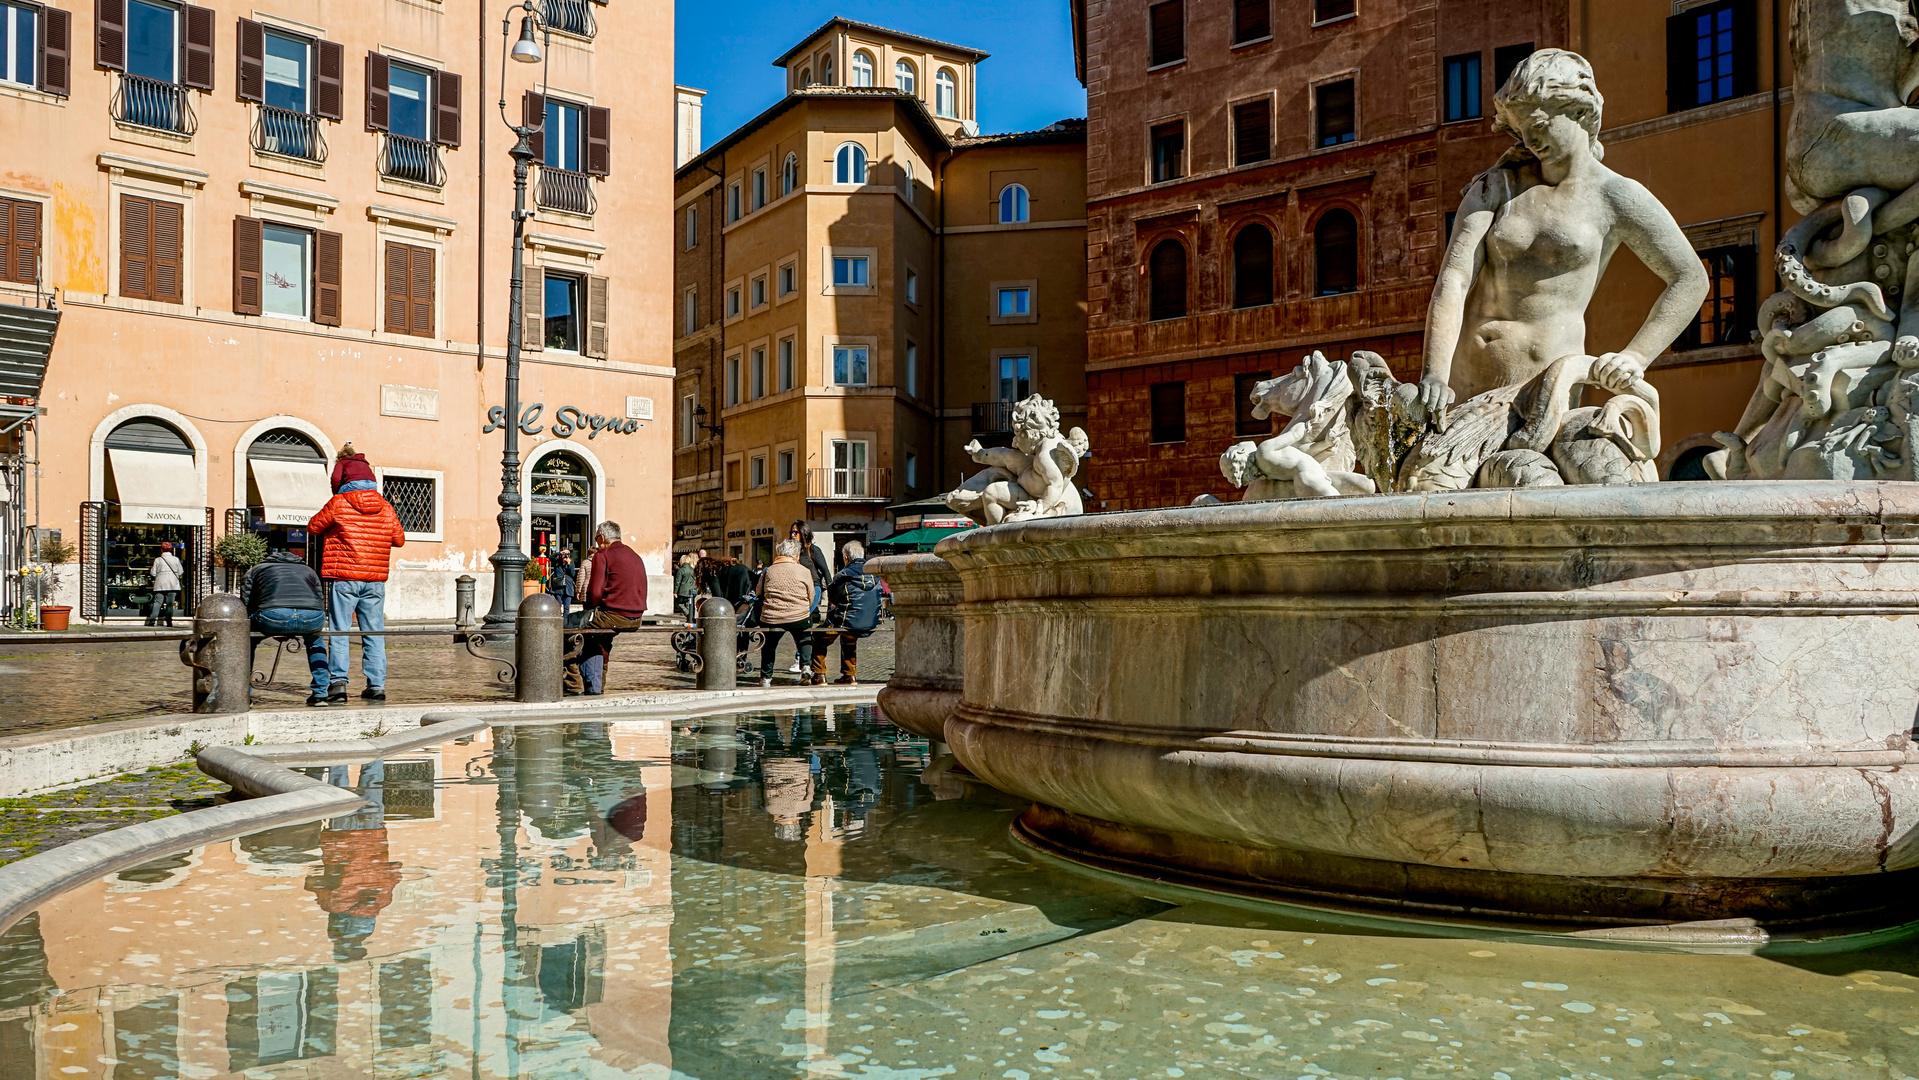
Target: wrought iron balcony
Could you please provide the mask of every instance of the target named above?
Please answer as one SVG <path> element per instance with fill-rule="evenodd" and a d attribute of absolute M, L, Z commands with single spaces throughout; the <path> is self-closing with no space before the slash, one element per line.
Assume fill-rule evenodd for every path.
<path fill-rule="evenodd" d="M 808 499 L 816 501 L 890 501 L 892 496 L 891 470 L 884 468 L 820 468 L 808 468 Z"/>
<path fill-rule="evenodd" d="M 544 21 L 551 29 L 590 39 L 594 37 L 597 29 L 592 0 L 543 0 Z"/>
<path fill-rule="evenodd" d="M 977 435 L 1008 434 L 1012 431 L 1013 401 L 998 400 L 1000 401 L 976 402 L 971 405 L 972 419 L 972 432 Z"/>
<path fill-rule="evenodd" d="M 252 146 L 258 151 L 315 162 L 324 162 L 328 156 L 320 119 L 313 115 L 261 104 L 257 111 L 252 133 Z"/>
<path fill-rule="evenodd" d="M 543 208 L 590 216 L 596 212 L 597 204 L 591 177 L 586 173 L 552 167 L 542 166 L 540 170 L 537 195 L 538 205 Z"/>
<path fill-rule="evenodd" d="M 391 133 L 387 133 L 384 140 L 379 160 L 379 171 L 382 176 L 437 188 L 443 187 L 446 181 L 446 174 L 439 146 L 430 141 Z"/>
<path fill-rule="evenodd" d="M 190 136 L 197 132 L 197 119 L 191 107 L 187 87 L 132 74 L 122 74 L 110 105 L 110 114 L 114 120 L 132 125 Z"/>

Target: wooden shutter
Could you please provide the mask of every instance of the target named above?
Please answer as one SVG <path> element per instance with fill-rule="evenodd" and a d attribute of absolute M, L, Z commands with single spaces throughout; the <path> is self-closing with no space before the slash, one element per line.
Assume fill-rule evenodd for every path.
<path fill-rule="evenodd" d="M 314 229 L 314 288 L 312 321 L 320 325 L 341 326 L 342 254 L 342 234 Z"/>
<path fill-rule="evenodd" d="M 1235 149 L 1235 162 L 1240 165 L 1266 160 L 1271 156 L 1271 128 L 1270 103 L 1267 99 L 1234 105 Z"/>
<path fill-rule="evenodd" d="M 236 91 L 238 101 L 264 103 L 264 25 L 242 17 L 238 22 L 236 36 L 236 54 L 237 58 Z"/>
<path fill-rule="evenodd" d="M 461 76 L 456 72 L 440 71 L 435 73 L 435 110 L 434 141 L 449 148 L 458 148 L 461 143 Z"/>
<path fill-rule="evenodd" d="M 242 216 L 234 218 L 233 239 L 233 310 L 235 314 L 258 315 L 262 313 L 263 229 L 261 220 Z"/>
<path fill-rule="evenodd" d="M 535 162 L 543 163 L 545 159 L 543 122 L 545 110 L 545 99 L 543 94 L 529 90 L 523 94 L 522 127 L 541 129 L 528 136 Z"/>
<path fill-rule="evenodd" d="M 320 117 L 337 122 L 343 119 L 343 98 L 344 49 L 341 43 L 322 40 L 315 42 L 314 112 Z"/>
<path fill-rule="evenodd" d="M 595 176 L 607 176 L 610 172 L 609 162 L 610 152 L 610 110 L 605 107 L 589 107 L 585 109 L 586 129 L 586 151 L 585 172 Z"/>
<path fill-rule="evenodd" d="M 59 8 L 45 7 L 41 9 L 42 21 L 42 33 L 40 47 L 40 89 L 44 92 L 64 97 L 70 95 L 71 81 L 71 12 Z"/>
<path fill-rule="evenodd" d="M 608 313 L 609 299 L 608 278 L 601 276 L 587 276 L 586 281 L 585 313 L 586 319 L 585 354 L 591 358 L 605 359 L 608 355 Z"/>
<path fill-rule="evenodd" d="M 1182 60 L 1186 54 L 1184 42 L 1184 0 L 1169 0 L 1154 6 L 1150 9 L 1151 52 L 1150 64 L 1154 66 Z"/>
<path fill-rule="evenodd" d="M 1668 112 L 1676 112 L 1695 107 L 1697 102 L 1694 24 L 1696 13 L 1689 12 L 1669 17 L 1667 21 L 1667 36 Z"/>
<path fill-rule="evenodd" d="M 152 284 L 151 299 L 178 304 L 183 302 L 183 221 L 184 207 L 180 204 L 149 199 L 151 216 L 150 279 Z"/>
<path fill-rule="evenodd" d="M 96 32 L 96 66 L 115 71 L 124 71 L 126 64 L 126 0 L 95 0 Z"/>
<path fill-rule="evenodd" d="M 152 295 L 152 200 L 132 195 L 122 195 L 121 204 L 120 267 L 121 296 L 148 300 Z"/>
<path fill-rule="evenodd" d="M 0 280 L 9 280 L 24 284 L 37 283 L 41 245 L 41 207 L 38 203 L 25 200 L 0 199 Z"/>
<path fill-rule="evenodd" d="M 1753 2 L 1736 3 L 1733 8 L 1734 54 L 1734 96 L 1746 96 L 1758 91 L 1758 39 L 1757 6 Z"/>
<path fill-rule="evenodd" d="M 415 246 L 410 249 L 409 285 L 410 321 L 411 332 L 415 335 L 428 338 L 435 336 L 435 252 L 431 248 Z"/>
<path fill-rule="evenodd" d="M 385 246 L 384 259 L 385 282 L 384 287 L 384 328 L 387 333 L 409 334 L 409 283 L 410 279 L 409 246 L 389 241 Z"/>
<path fill-rule="evenodd" d="M 1242 43 L 1271 36 L 1270 0 L 1235 0 L 1234 44 Z"/>
<path fill-rule="evenodd" d="M 12 221 L 18 201 L 0 197 L 0 280 L 15 281 L 20 280 L 14 269 L 15 263 L 12 238 L 13 232 Z"/>
<path fill-rule="evenodd" d="M 523 320 L 522 351 L 542 351 L 544 334 L 544 271 L 538 267 L 525 270 L 523 293 Z"/>
<path fill-rule="evenodd" d="M 390 130 L 390 63 L 387 57 L 377 52 L 369 52 L 366 59 L 366 127 L 371 130 L 384 132 Z"/>
<path fill-rule="evenodd" d="M 214 87 L 214 59 L 215 13 L 209 8 L 187 5 L 182 7 L 184 29 L 181 59 L 182 85 L 209 93 Z"/>

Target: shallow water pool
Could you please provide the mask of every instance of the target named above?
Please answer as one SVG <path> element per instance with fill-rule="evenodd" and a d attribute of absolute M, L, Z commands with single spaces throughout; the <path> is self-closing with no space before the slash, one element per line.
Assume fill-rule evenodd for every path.
<path fill-rule="evenodd" d="M 259 834 L 129 870 L 65 896 L 0 939 L 0 1080 L 250 1077 L 617 1077 L 782 1080 L 798 1077 L 1304 1077 L 1891 1078 L 1919 1077 L 1919 949 L 1909 940 L 1823 955 L 1699 955 L 1556 947 L 1516 938 L 1431 936 L 1161 894 L 1038 861 L 1007 836 L 1017 806 L 930 772 L 927 748 L 862 707 L 693 720 L 507 728 L 401 759 L 323 773 L 368 795 L 359 815 Z"/>

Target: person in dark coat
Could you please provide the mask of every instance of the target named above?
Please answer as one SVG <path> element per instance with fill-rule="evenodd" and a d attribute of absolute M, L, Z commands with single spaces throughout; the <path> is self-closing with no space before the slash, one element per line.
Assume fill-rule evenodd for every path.
<path fill-rule="evenodd" d="M 877 596 L 866 596 L 867 589 L 878 590 L 877 579 L 869 580 L 864 569 L 865 553 L 863 544 L 849 540 L 842 552 L 845 564 L 829 583 L 826 592 L 828 616 L 826 628 L 814 631 L 810 670 L 802 681 L 818 685 L 825 683 L 827 650 L 836 639 L 840 645 L 841 674 L 834 685 L 855 685 L 857 673 L 857 644 L 859 639 L 870 634 L 877 619 Z M 854 611 L 856 597 L 867 605 L 856 615 Z"/>
<path fill-rule="evenodd" d="M 300 637 L 306 647 L 311 683 L 307 706 L 320 708 L 328 704 L 329 652 L 319 633 L 325 628 L 326 611 L 320 580 L 302 558 L 282 549 L 271 554 L 265 561 L 249 569 L 241 583 L 239 594 L 249 613 L 251 629 L 255 635 L 292 635 Z M 261 637 L 255 636 L 252 641 L 256 650 Z"/>
<path fill-rule="evenodd" d="M 549 560 L 545 590 L 561 602 L 563 618 L 567 613 L 576 591 L 576 577 L 569 550 L 562 546 Z"/>
<path fill-rule="evenodd" d="M 805 521 L 794 521 L 789 529 L 789 539 L 798 541 L 801 547 L 800 563 L 808 569 L 814 578 L 816 588 L 824 590 L 833 575 L 833 567 L 815 541 L 812 528 Z"/>

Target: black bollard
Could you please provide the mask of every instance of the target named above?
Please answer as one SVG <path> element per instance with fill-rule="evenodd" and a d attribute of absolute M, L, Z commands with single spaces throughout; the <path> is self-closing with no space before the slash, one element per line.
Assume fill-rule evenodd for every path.
<path fill-rule="evenodd" d="M 559 601 L 550 595 L 538 594 L 522 599 L 516 618 L 516 651 L 517 683 L 516 700 L 527 703 L 544 703 L 562 701 L 565 645 L 564 622 Z"/>
<path fill-rule="evenodd" d="M 699 625 L 702 632 L 700 646 L 702 665 L 696 681 L 697 688 L 703 690 L 734 690 L 737 686 L 737 628 L 734 607 L 722 597 L 710 597 L 704 601 L 699 614 Z"/>
<path fill-rule="evenodd" d="M 196 670 L 194 682 L 194 712 L 220 715 L 249 712 L 252 669 L 252 654 L 249 617 L 244 604 L 233 594 L 217 593 L 201 599 L 194 619 L 197 665 L 206 670 Z"/>

